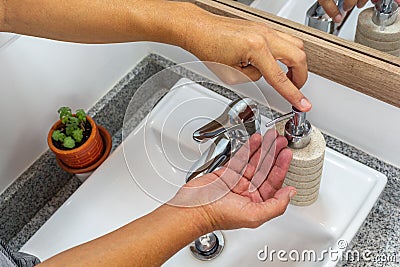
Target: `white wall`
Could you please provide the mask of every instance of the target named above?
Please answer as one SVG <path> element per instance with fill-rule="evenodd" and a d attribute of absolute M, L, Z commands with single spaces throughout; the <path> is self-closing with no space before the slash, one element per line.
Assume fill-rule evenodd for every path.
<path fill-rule="evenodd" d="M 47 149 L 46 137 L 50 126 L 57 120 L 57 109 L 62 105 L 70 105 L 73 109 L 80 108 L 88 109 L 148 53 L 148 46 L 144 44 L 83 45 L 58 42 L 22 36 L 8 46 L 0 48 L 0 84 L 1 88 L 0 105 L 0 193 L 39 156 Z"/>
<path fill-rule="evenodd" d="M 140 60 L 150 52 L 158 53 L 178 63 L 192 61 L 196 59 L 193 55 L 176 47 L 146 42 L 110 45 L 83 45 L 58 42 L 22 36 L 10 45 L 0 49 L 0 83 L 1 87 L 0 110 L 0 193 L 39 156 L 47 149 L 46 138 L 48 129 L 57 118 L 56 109 L 62 105 L 69 105 L 73 108 L 89 108 Z M 309 80 L 303 89 L 304 94 L 313 102 L 313 109 L 308 116 L 312 123 L 326 132 L 371 154 L 400 168 L 400 143 L 395 141 L 400 133 L 400 109 L 376 100 L 310 73 Z M 257 83 L 273 108 L 283 111 L 289 111 L 290 105 L 262 80 Z"/>

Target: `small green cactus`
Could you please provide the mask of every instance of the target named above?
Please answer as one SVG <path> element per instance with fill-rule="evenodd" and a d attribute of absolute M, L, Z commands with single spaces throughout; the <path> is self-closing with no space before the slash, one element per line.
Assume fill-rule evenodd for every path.
<path fill-rule="evenodd" d="M 65 130 L 55 130 L 52 135 L 52 140 L 62 142 L 64 147 L 70 149 L 75 148 L 76 144 L 82 141 L 83 137 L 83 133 L 85 129 L 86 118 L 86 114 L 84 110 L 80 109 L 76 110 L 75 116 L 74 117 L 69 107 L 61 107 L 58 111 L 60 118 L 61 122 L 65 125 Z"/>

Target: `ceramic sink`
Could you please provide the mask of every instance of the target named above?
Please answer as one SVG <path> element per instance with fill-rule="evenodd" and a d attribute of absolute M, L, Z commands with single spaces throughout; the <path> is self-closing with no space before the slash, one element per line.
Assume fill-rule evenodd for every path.
<path fill-rule="evenodd" d="M 208 144 L 198 145 L 192 138 L 193 131 L 216 117 L 225 109 L 228 99 L 186 79 L 181 79 L 158 103 L 147 117 L 128 135 L 123 143 L 112 154 L 36 233 L 23 247 L 21 251 L 37 255 L 42 261 L 57 253 L 107 233 L 153 210 L 164 201 L 170 199 L 184 182 L 187 170 L 201 154 Z M 272 250 L 289 252 L 295 250 L 300 253 L 313 250 L 319 258 L 324 251 L 337 251 L 340 255 L 354 236 L 378 198 L 386 183 L 386 176 L 332 150 L 327 147 L 319 197 L 315 203 L 306 207 L 289 206 L 284 215 L 268 222 L 256 229 L 242 229 L 222 232 L 225 237 L 225 248 L 217 258 L 206 262 L 195 259 L 191 254 L 187 246 L 166 262 L 166 266 L 334 266 L 338 257 L 325 255 L 321 260 L 311 261 L 293 260 L 283 261 L 278 259 L 276 253 L 266 258 Z"/>

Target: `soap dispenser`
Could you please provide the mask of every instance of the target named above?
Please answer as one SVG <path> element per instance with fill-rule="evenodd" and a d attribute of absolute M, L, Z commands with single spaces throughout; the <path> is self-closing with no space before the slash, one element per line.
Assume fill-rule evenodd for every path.
<path fill-rule="evenodd" d="M 378 0 L 373 7 L 366 9 L 359 14 L 355 38 L 355 42 L 362 44 L 367 46 L 396 56 L 400 56 L 400 21 L 398 17 L 398 4 L 392 0 Z"/>
<path fill-rule="evenodd" d="M 318 199 L 319 191 L 323 168 L 326 143 L 324 138 L 320 131 L 306 119 L 306 113 L 298 110 L 292 106 L 292 111 L 284 115 L 277 118 L 266 124 L 266 128 L 274 125 L 279 134 L 285 136 L 288 141 L 288 147 L 292 150 L 293 156 L 290 166 L 284 181 L 283 186 L 292 186 L 296 188 L 297 194 L 291 199 L 290 203 L 299 206 L 307 206 L 312 204 Z"/>

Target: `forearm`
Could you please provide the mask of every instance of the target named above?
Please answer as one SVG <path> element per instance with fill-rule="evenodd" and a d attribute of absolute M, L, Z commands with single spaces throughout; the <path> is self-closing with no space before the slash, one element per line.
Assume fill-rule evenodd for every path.
<path fill-rule="evenodd" d="M 112 1 L 104 0 L 91 1 L 87 0 L 78 0 L 74 1 L 62 0 L 58 1 L 50 0 L 23 0 L 19 1 L 5 0 L 0 0 L 4 5 L 0 14 L 4 13 L 0 30 L 59 40 L 86 43 L 99 43 L 145 41 L 151 41 L 167 43 L 185 47 L 185 43 L 188 37 L 188 23 L 196 23 L 192 16 L 201 16 L 208 13 L 190 3 L 176 2 L 161 0 L 116 0 Z"/>
<path fill-rule="evenodd" d="M 44 262 L 39 266 L 67 266 L 71 267 L 78 266 L 159 266 L 167 260 L 183 247 L 198 237 L 212 230 L 207 222 L 207 218 L 200 212 L 198 208 L 180 208 L 164 205 L 151 213 L 130 223 L 127 225 L 115 231 L 97 239 L 66 251 Z"/>

